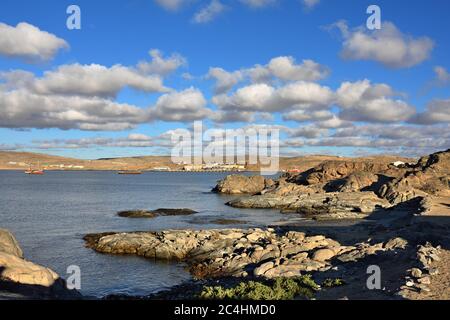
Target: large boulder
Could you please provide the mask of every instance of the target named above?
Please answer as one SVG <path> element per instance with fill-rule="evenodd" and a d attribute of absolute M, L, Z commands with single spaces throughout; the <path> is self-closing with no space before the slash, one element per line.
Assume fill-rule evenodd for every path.
<path fill-rule="evenodd" d="M 41 298 L 45 297 L 50 298 L 79 298 L 80 296 L 78 292 L 67 289 L 63 280 L 51 269 L 38 265 L 23 258 L 23 253 L 15 237 L 8 230 L 0 229 L 0 291 L 5 291 L 19 293 L 27 297 L 34 297 Z"/>
<path fill-rule="evenodd" d="M 59 277 L 55 272 L 47 268 L 32 263 L 23 259 L 23 253 L 16 239 L 8 230 L 0 229 L 0 281 L 10 281 L 18 284 L 31 285 L 36 285 L 46 287 L 52 286 Z"/>
<path fill-rule="evenodd" d="M 0 252 L 0 269 L 1 271 L 0 280 L 13 282 L 18 284 L 27 285 L 34 285 L 46 287 L 52 287 L 59 278 L 59 277 L 54 271 L 25 260 L 15 255 L 2 252 Z"/>
<path fill-rule="evenodd" d="M 425 197 L 428 195 L 445 196 L 450 196 L 450 150 L 435 153 L 420 159 L 417 164 L 408 169 L 406 173 L 400 177 L 393 180 L 381 186 L 377 194 L 386 199 L 392 204 L 396 204 L 410 200 L 420 196 Z"/>
<path fill-rule="evenodd" d="M 217 186 L 212 190 L 215 192 L 227 194 L 255 194 L 259 193 L 274 183 L 271 179 L 266 179 L 261 176 L 255 176 L 233 175 L 229 175 L 224 179 L 218 182 Z"/>

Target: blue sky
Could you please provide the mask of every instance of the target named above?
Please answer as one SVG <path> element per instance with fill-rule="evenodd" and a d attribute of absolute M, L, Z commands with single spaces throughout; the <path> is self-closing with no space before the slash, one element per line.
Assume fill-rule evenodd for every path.
<path fill-rule="evenodd" d="M 0 149 L 5 150 L 22 150 L 88 158 L 169 153 L 163 133 L 178 128 L 189 128 L 195 120 L 202 120 L 210 128 L 238 128 L 258 124 L 282 126 L 283 150 L 286 154 L 329 153 L 347 155 L 388 152 L 415 155 L 450 147 L 450 76 L 448 32 L 450 23 L 445 14 L 449 12 L 450 4 L 447 0 L 420 1 L 303 0 L 218 0 L 44 1 L 2 0 L 0 11 Z M 368 30 L 366 8 L 374 3 L 381 8 L 382 28 L 378 31 Z M 68 30 L 66 9 L 71 3 L 81 7 L 81 30 Z M 270 78 L 256 80 L 251 77 L 257 64 Z M 216 84 L 225 79 L 233 79 L 233 86 L 218 91 Z M 165 89 L 157 88 L 153 84 L 140 85 L 148 79 L 160 79 Z M 241 116 L 241 121 L 227 121 L 227 115 Z M 68 78 L 89 88 L 77 88 Z M 175 65 L 159 71 L 166 61 Z M 221 68 L 220 74 L 212 72 L 210 68 Z M 121 70 L 111 70 L 114 65 L 121 65 Z M 20 29 L 18 23 L 26 23 L 28 27 Z M 78 82 L 75 74 L 84 74 Z M 153 62 L 149 50 L 154 50 Z M 118 119 L 125 113 L 128 119 Z M 115 80 L 118 87 L 110 88 Z M 347 97 L 357 94 L 350 102 Z"/>

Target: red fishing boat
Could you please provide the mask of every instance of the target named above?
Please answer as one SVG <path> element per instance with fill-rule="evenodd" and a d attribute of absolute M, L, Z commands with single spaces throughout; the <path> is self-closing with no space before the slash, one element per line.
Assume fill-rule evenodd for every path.
<path fill-rule="evenodd" d="M 26 173 L 24 174 L 35 175 L 42 175 L 44 174 L 44 170 L 41 170 L 38 164 L 38 169 L 32 169 L 30 164 L 30 168 L 24 172 Z"/>

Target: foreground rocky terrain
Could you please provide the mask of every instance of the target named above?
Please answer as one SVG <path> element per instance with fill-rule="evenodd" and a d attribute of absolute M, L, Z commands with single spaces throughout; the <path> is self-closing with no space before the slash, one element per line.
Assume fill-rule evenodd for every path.
<path fill-rule="evenodd" d="M 101 253 L 128 254 L 134 254 L 153 259 L 187 261 L 191 272 L 196 278 L 210 278 L 228 276 L 246 276 L 250 274 L 267 278 L 288 277 L 300 276 L 304 272 L 330 270 L 332 265 L 330 261 L 335 258 L 342 262 L 356 261 L 379 251 L 405 249 L 407 241 L 400 238 L 394 238 L 384 243 L 372 244 L 368 242 L 358 243 L 352 246 L 342 245 L 338 242 L 322 235 L 308 236 L 302 232 L 290 231 L 285 233 L 277 234 L 274 229 L 269 228 L 265 230 L 259 229 L 242 230 L 238 229 L 208 230 L 195 231 L 187 230 L 172 230 L 156 233 L 147 232 L 131 233 L 122 233 L 96 236 L 92 235 L 86 236 L 88 246 Z"/>
<path fill-rule="evenodd" d="M 14 236 L 8 230 L 0 229 L 0 298 L 34 298 L 38 299 L 49 298 L 77 298 L 81 296 L 76 292 L 66 289 L 65 282 L 55 272 L 48 268 L 33 263 L 24 259 L 22 250 Z"/>
<path fill-rule="evenodd" d="M 417 299 L 442 298 L 449 293 L 449 286 L 440 292 L 435 287 L 449 282 L 449 273 L 448 264 L 437 265 L 448 256 L 450 245 L 450 224 L 444 225 L 412 215 L 407 209 L 398 207 L 395 218 L 376 220 L 366 224 L 357 224 L 341 230 L 337 228 L 322 228 L 321 235 L 316 235 L 321 226 L 311 227 L 288 225 L 262 229 L 172 230 L 158 232 L 143 232 L 94 234 L 85 236 L 87 246 L 101 253 L 114 254 L 133 254 L 153 260 L 164 260 L 185 263 L 196 281 L 149 298 L 198 298 L 203 291 L 226 290 L 214 288 L 219 284 L 226 288 L 251 281 L 266 282 L 284 278 L 297 279 L 309 275 L 317 283 L 344 283 L 334 288 L 316 288 L 314 298 L 333 299 L 347 298 L 356 299 Z M 367 268 L 375 265 L 381 269 L 381 290 L 370 290 L 366 285 L 368 277 Z"/>

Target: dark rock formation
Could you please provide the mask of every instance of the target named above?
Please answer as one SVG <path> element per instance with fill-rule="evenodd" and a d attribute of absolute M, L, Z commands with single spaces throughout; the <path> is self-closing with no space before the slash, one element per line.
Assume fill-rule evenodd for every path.
<path fill-rule="evenodd" d="M 175 209 L 159 208 L 161 209 L 151 210 L 134 210 L 124 211 L 118 212 L 118 215 L 122 217 L 137 218 L 154 218 L 158 216 L 170 216 L 191 215 L 197 213 L 197 211 L 185 208 L 181 209 Z"/>
<path fill-rule="evenodd" d="M 379 177 L 375 174 L 368 172 L 354 172 L 342 180 L 342 182 L 337 189 L 337 191 L 342 192 L 349 192 L 364 191 L 364 189 L 368 188 L 378 182 Z"/>
<path fill-rule="evenodd" d="M 450 196 L 449 182 L 450 178 L 450 150 L 433 154 L 422 158 L 415 164 L 398 167 L 385 161 L 356 160 L 352 161 L 327 161 L 313 168 L 298 175 L 286 174 L 268 184 L 263 177 L 250 177 L 230 176 L 223 180 L 215 189 L 230 193 L 248 193 L 253 195 L 230 201 L 228 205 L 240 208 L 273 208 L 280 209 L 284 212 L 295 212 L 313 216 L 327 215 L 331 218 L 357 218 L 365 215 L 352 213 L 371 213 L 380 207 L 385 208 L 420 197 L 426 199 L 427 195 Z"/>
<path fill-rule="evenodd" d="M 397 204 L 402 202 L 407 201 L 419 196 L 435 195 L 442 196 L 450 196 L 450 150 L 437 153 L 421 158 L 417 164 L 407 169 L 406 173 L 390 182 L 385 184 L 379 189 L 378 193 L 381 197 L 385 198 L 393 204 Z"/>
<path fill-rule="evenodd" d="M 347 177 L 354 173 L 362 172 L 375 174 L 376 173 L 385 172 L 393 169 L 391 165 L 384 163 L 365 161 L 326 161 L 318 166 L 305 172 L 298 177 L 297 183 L 309 185 L 322 184 L 335 180 Z"/>
<path fill-rule="evenodd" d="M 121 211 L 117 213 L 119 217 L 138 218 L 153 218 L 157 216 L 154 212 L 146 210 L 130 210 L 128 211 Z"/>

